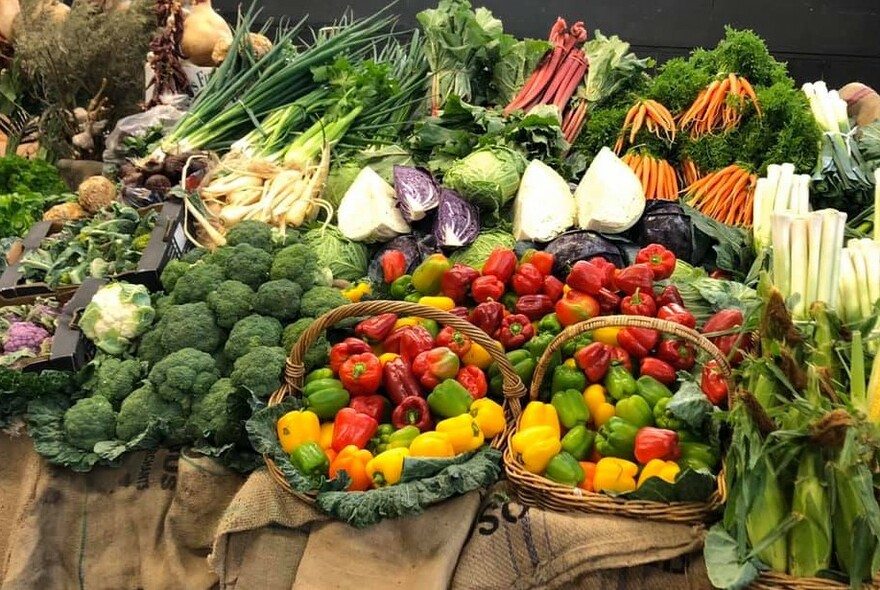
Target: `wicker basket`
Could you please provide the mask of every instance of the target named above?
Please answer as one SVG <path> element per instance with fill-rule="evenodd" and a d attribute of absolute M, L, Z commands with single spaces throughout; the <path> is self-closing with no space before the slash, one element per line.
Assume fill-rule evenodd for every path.
<path fill-rule="evenodd" d="M 518 398 L 526 394 L 525 387 L 501 348 L 483 331 L 466 321 L 445 311 L 413 303 L 392 301 L 372 301 L 345 305 L 330 311 L 319 318 L 305 330 L 291 351 L 286 365 L 283 384 L 269 399 L 268 406 L 278 405 L 288 396 L 300 396 L 305 372 L 303 356 L 320 335 L 342 320 L 391 313 L 433 320 L 445 326 L 450 326 L 464 333 L 486 350 L 497 364 L 503 377 L 503 394 L 506 400 Z M 314 501 L 313 494 L 302 494 L 292 490 L 286 479 L 270 457 L 264 455 L 264 460 L 273 479 L 282 487 L 306 501 Z M 495 436 L 490 445 L 497 449 L 501 449 L 506 440 L 506 431 Z M 512 416 L 509 412 L 510 404 L 505 403 L 508 427 L 513 423 Z"/>
<path fill-rule="evenodd" d="M 679 502 L 667 503 L 617 498 L 600 493 L 594 493 L 556 483 L 539 475 L 528 472 L 514 454 L 508 444 L 504 452 L 504 464 L 507 477 L 524 503 L 560 512 L 570 512 L 574 511 L 609 514 L 677 523 L 693 524 L 707 522 L 723 503 L 726 496 L 723 473 L 717 477 L 718 488 L 706 502 Z M 692 344 L 717 362 L 726 376 L 731 380 L 731 369 L 726 357 L 706 338 L 695 331 L 676 323 L 647 317 L 618 315 L 599 317 L 568 327 L 551 342 L 538 363 L 530 389 L 530 400 L 536 400 L 552 355 L 568 340 L 583 333 L 604 327 L 637 327 L 653 329 L 676 337 Z M 515 423 L 514 428 L 509 428 L 508 439 L 515 434 L 522 411 L 519 401 L 510 399 L 508 403 Z"/>
<path fill-rule="evenodd" d="M 750 590 L 848 590 L 850 585 L 832 580 L 821 578 L 798 578 L 774 572 L 762 572 L 759 578 L 749 586 Z M 865 590 L 877 590 L 880 586 L 880 582 L 876 578 L 870 583 L 864 583 L 861 587 Z"/>

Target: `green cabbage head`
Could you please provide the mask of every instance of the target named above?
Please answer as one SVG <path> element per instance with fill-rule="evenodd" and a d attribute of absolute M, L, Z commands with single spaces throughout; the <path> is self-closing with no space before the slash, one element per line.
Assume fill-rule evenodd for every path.
<path fill-rule="evenodd" d="M 93 341 L 99 349 L 110 355 L 122 355 L 137 337 L 146 332 L 155 319 L 155 311 L 151 303 L 150 295 L 145 286 L 118 282 L 114 282 L 100 288 L 86 307 L 79 322 L 80 329 L 86 337 Z"/>

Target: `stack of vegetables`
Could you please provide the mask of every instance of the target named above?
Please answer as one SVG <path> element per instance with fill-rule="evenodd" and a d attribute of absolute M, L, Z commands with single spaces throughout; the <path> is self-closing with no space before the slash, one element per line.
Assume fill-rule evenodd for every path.
<path fill-rule="evenodd" d="M 37 359 L 48 357 L 51 351 L 52 343 L 61 304 L 53 298 L 37 298 L 33 304 L 0 307 L 0 366 L 19 369 Z"/>

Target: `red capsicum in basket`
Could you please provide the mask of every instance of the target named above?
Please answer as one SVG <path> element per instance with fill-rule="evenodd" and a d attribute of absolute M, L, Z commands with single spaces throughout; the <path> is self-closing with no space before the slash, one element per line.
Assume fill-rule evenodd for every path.
<path fill-rule="evenodd" d="M 362 340 L 355 338 L 347 338 L 342 341 L 332 346 L 329 357 L 329 365 L 332 371 L 337 374 L 344 363 L 349 357 L 359 354 L 368 353 L 372 351 L 368 343 Z"/>
<path fill-rule="evenodd" d="M 595 297 L 599 305 L 600 313 L 602 315 L 612 315 L 617 314 L 621 303 L 621 299 L 617 294 L 606 288 L 602 288 Z"/>
<path fill-rule="evenodd" d="M 491 300 L 497 301 L 505 294 L 505 285 L 500 279 L 492 275 L 484 275 L 474 280 L 471 286 L 471 295 L 476 302 L 481 303 Z"/>
<path fill-rule="evenodd" d="M 470 322 L 490 336 L 494 336 L 500 328 L 505 308 L 500 302 L 494 301 L 489 301 L 478 304 L 470 314 Z"/>
<path fill-rule="evenodd" d="M 660 459 L 664 461 L 676 461 L 680 456 L 678 435 L 676 431 L 651 427 L 642 427 L 637 433 L 635 439 L 634 454 L 639 463 L 646 464 L 653 459 Z"/>
<path fill-rule="evenodd" d="M 473 268 L 460 264 L 455 264 L 449 269 L 445 271 L 441 279 L 441 294 L 450 298 L 457 304 L 461 304 L 466 300 L 470 286 L 480 275 L 479 271 Z"/>
<path fill-rule="evenodd" d="M 701 390 L 712 403 L 717 406 L 723 404 L 727 400 L 729 393 L 728 382 L 716 360 L 709 360 L 703 367 L 701 373 Z"/>
<path fill-rule="evenodd" d="M 530 263 L 525 263 L 520 265 L 511 279 L 511 287 L 516 294 L 521 296 L 526 295 L 532 295 L 540 293 L 543 287 L 544 275 L 540 272 L 536 266 Z"/>
<path fill-rule="evenodd" d="M 649 357 L 641 358 L 639 369 L 639 374 L 643 376 L 648 376 L 652 377 L 665 385 L 670 386 L 674 384 L 677 377 L 675 368 L 670 364 L 657 358 Z"/>
<path fill-rule="evenodd" d="M 391 333 L 398 318 L 397 314 L 391 313 L 387 313 L 378 315 L 362 321 L 355 326 L 355 335 L 373 343 L 377 343 L 383 341 Z"/>
<path fill-rule="evenodd" d="M 606 259 L 600 256 L 597 256 L 587 260 L 596 267 L 601 270 L 603 278 L 603 285 L 606 289 L 612 287 L 613 282 L 613 278 L 618 268 L 612 263 Z"/>
<path fill-rule="evenodd" d="M 555 311 L 560 322 L 564 326 L 568 326 L 596 317 L 599 313 L 599 304 L 594 298 L 587 294 L 575 290 L 571 290 L 563 296 L 555 305 Z"/>
<path fill-rule="evenodd" d="M 526 295 L 519 297 L 516 303 L 515 308 L 516 313 L 526 316 L 530 321 L 536 321 L 553 312 L 555 306 L 554 302 L 549 296 L 542 294 L 537 294 L 533 295 Z"/>
<path fill-rule="evenodd" d="M 659 340 L 659 333 L 655 330 L 646 328 L 634 327 L 623 327 L 618 334 L 618 345 L 632 356 L 639 358 L 646 357 L 657 344 Z"/>
<path fill-rule="evenodd" d="M 522 347 L 534 334 L 534 329 L 526 315 L 520 314 L 512 314 L 503 318 L 500 330 L 500 341 L 506 350 L 511 350 Z"/>
<path fill-rule="evenodd" d="M 667 285 L 656 298 L 656 302 L 659 308 L 660 307 L 674 303 L 684 307 L 684 302 L 678 289 L 675 285 Z"/>
<path fill-rule="evenodd" d="M 703 334 L 709 334 L 717 332 L 733 331 L 732 333 L 718 336 L 709 336 L 709 340 L 734 364 L 738 364 L 743 358 L 742 352 L 738 348 L 745 336 L 734 330 L 742 326 L 744 321 L 742 311 L 735 309 L 727 309 L 718 312 L 706 321 L 702 329 Z"/>
<path fill-rule="evenodd" d="M 648 293 L 653 292 L 653 272 L 649 266 L 644 264 L 635 264 L 620 270 L 616 270 L 614 275 L 613 282 L 615 288 L 620 291 L 628 295 L 632 295 L 637 290 Z"/>
<path fill-rule="evenodd" d="M 395 405 L 399 405 L 405 398 L 414 396 L 421 397 L 423 393 L 417 379 L 411 369 L 410 365 L 399 356 L 390 361 L 386 362 L 383 368 L 383 386 L 386 393 Z"/>
<path fill-rule="evenodd" d="M 605 376 L 612 362 L 612 347 L 606 344 L 599 342 L 594 342 L 575 352 L 574 358 L 578 367 L 582 369 L 591 383 L 599 383 Z"/>
<path fill-rule="evenodd" d="M 430 332 L 422 326 L 412 326 L 401 335 L 400 340 L 399 353 L 403 360 L 410 363 L 421 353 L 434 347 L 434 339 Z"/>
<path fill-rule="evenodd" d="M 661 342 L 657 350 L 657 358 L 668 363 L 677 370 L 683 370 L 688 371 L 694 367 L 696 360 L 696 353 L 693 345 L 682 340 L 670 339 Z"/>
<path fill-rule="evenodd" d="M 474 365 L 469 365 L 461 368 L 456 376 L 456 381 L 466 389 L 474 400 L 480 399 L 486 397 L 488 386 L 487 380 L 484 372 L 478 367 Z"/>
<path fill-rule="evenodd" d="M 351 398 L 350 402 L 348 407 L 353 409 L 360 413 L 365 414 L 371 417 L 379 423 L 387 422 L 391 415 L 391 409 L 389 399 L 382 395 L 375 394 L 373 395 L 360 396 Z"/>
<path fill-rule="evenodd" d="M 412 371 L 420 381 L 421 385 L 432 391 L 444 379 L 454 379 L 460 368 L 459 358 L 449 348 L 440 347 L 420 353 L 412 363 Z"/>
<path fill-rule="evenodd" d="M 344 387 L 352 397 L 371 395 L 376 393 L 382 381 L 382 370 L 381 363 L 375 354 L 371 352 L 351 356 L 340 366 L 339 377 Z"/>
<path fill-rule="evenodd" d="M 631 355 L 625 350 L 619 346 L 612 347 L 611 354 L 611 358 L 612 364 L 616 363 L 624 367 L 628 371 L 632 374 L 633 366 Z"/>
<path fill-rule="evenodd" d="M 574 265 L 566 278 L 566 284 L 573 289 L 591 295 L 597 294 L 601 288 L 605 287 L 605 275 L 603 270 L 590 262 L 584 261 L 578 261 Z"/>
<path fill-rule="evenodd" d="M 430 413 L 430 408 L 426 400 L 420 397 L 410 397 L 403 400 L 395 409 L 392 415 L 392 424 L 396 429 L 400 429 L 410 425 L 415 426 L 422 432 L 433 429 L 433 423 Z"/>
<path fill-rule="evenodd" d="M 663 320 L 674 322 L 692 329 L 696 328 L 696 320 L 695 316 L 681 305 L 674 302 L 661 306 L 657 313 L 657 318 Z"/>
<path fill-rule="evenodd" d="M 517 259 L 513 250 L 501 248 L 496 248 L 491 253 L 484 264 L 482 270 L 482 275 L 495 277 L 500 280 L 502 284 L 506 284 L 510 280 L 514 273 L 517 265 Z"/>
<path fill-rule="evenodd" d="M 446 326 L 438 335 L 436 343 L 438 347 L 447 347 L 459 357 L 464 356 L 472 348 L 472 342 L 470 337 L 464 333 L 450 326 Z"/>
<path fill-rule="evenodd" d="M 549 298 L 554 303 L 560 299 L 564 293 L 564 283 L 554 276 L 552 275 L 546 275 L 543 280 L 542 289 L 541 293 Z"/>
<path fill-rule="evenodd" d="M 652 269 L 654 280 L 661 280 L 670 277 L 674 271 L 676 262 L 676 258 L 673 252 L 659 244 L 651 244 L 638 251 L 635 260 L 636 264 L 646 264 Z"/>
<path fill-rule="evenodd" d="M 333 435 L 331 445 L 334 451 L 339 452 L 348 445 L 354 445 L 361 449 L 365 448 L 377 430 L 379 423 L 370 416 L 359 412 L 351 408 L 343 408 L 337 412 L 334 422 Z"/>
<path fill-rule="evenodd" d="M 461 306 L 457 306 L 449 311 L 449 313 L 466 321 L 469 321 L 470 312 L 467 307 Z"/>
<path fill-rule="evenodd" d="M 625 315 L 631 315 L 653 317 L 657 311 L 656 305 L 652 296 L 637 289 L 635 293 L 624 297 L 620 304 L 621 313 Z"/>
<path fill-rule="evenodd" d="M 385 284 L 390 284 L 405 274 L 408 265 L 404 254 L 398 250 L 387 250 L 382 256 L 381 263 L 383 274 L 383 280 Z"/>
<path fill-rule="evenodd" d="M 520 264 L 530 263 L 536 267 L 543 276 L 549 276 L 552 272 L 555 259 L 554 254 L 548 252 L 529 249 L 523 255 L 520 260 Z"/>

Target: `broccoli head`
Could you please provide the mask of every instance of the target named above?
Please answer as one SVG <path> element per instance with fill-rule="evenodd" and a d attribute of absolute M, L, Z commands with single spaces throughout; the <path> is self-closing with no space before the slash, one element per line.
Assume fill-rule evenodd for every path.
<path fill-rule="evenodd" d="M 246 400 L 242 394 L 242 390 L 233 385 L 229 378 L 217 380 L 204 397 L 200 398 L 193 404 L 192 411 L 187 423 L 187 431 L 193 439 L 208 439 L 218 446 L 235 443 L 240 439 L 244 431 L 244 421 L 248 416 L 248 408 Z"/>
<path fill-rule="evenodd" d="M 326 365 L 329 361 L 330 344 L 323 333 L 316 340 L 304 355 L 303 362 L 306 369 L 310 371 Z M 282 345 L 288 355 L 304 331 L 316 320 L 314 318 L 302 318 L 285 327 L 282 336 Z"/>
<path fill-rule="evenodd" d="M 250 392 L 255 396 L 261 398 L 266 398 L 280 387 L 287 356 L 283 348 L 277 347 L 260 346 L 255 348 L 235 361 L 234 368 L 230 376 L 231 385 L 242 388 Z"/>
<path fill-rule="evenodd" d="M 137 348 L 137 358 L 151 366 L 160 360 L 165 356 L 166 352 L 162 344 L 162 332 L 161 323 L 158 326 L 144 334 L 141 338 Z"/>
<path fill-rule="evenodd" d="M 160 319 L 168 309 L 175 304 L 174 298 L 169 295 L 163 295 L 155 298 L 153 305 L 155 312 L 156 319 Z"/>
<path fill-rule="evenodd" d="M 245 243 L 226 249 L 230 251 L 222 264 L 227 278 L 244 283 L 253 289 L 257 289 L 262 283 L 268 280 L 273 258 L 270 253 Z"/>
<path fill-rule="evenodd" d="M 207 249 L 200 247 L 196 247 L 184 253 L 180 259 L 184 262 L 191 264 L 193 264 L 199 261 L 210 253 Z"/>
<path fill-rule="evenodd" d="M 239 321 L 232 329 L 224 349 L 226 355 L 232 362 L 248 353 L 252 349 L 259 346 L 278 347 L 281 341 L 282 325 L 277 319 L 254 314 Z"/>
<path fill-rule="evenodd" d="M 270 276 L 272 280 L 287 279 L 298 284 L 305 292 L 315 285 L 315 277 L 319 270 L 317 254 L 306 244 L 294 244 L 285 247 L 277 253 L 271 266 Z"/>
<path fill-rule="evenodd" d="M 295 319 L 299 313 L 300 301 L 302 290 L 299 284 L 286 279 L 268 281 L 259 287 L 253 303 L 254 312 L 259 314 L 273 317 L 283 321 L 287 321 Z"/>
<path fill-rule="evenodd" d="M 294 228 L 286 227 L 283 234 L 279 229 L 273 228 L 272 233 L 274 249 L 276 252 L 279 250 L 291 245 L 301 243 L 302 241 L 302 235 L 300 231 Z"/>
<path fill-rule="evenodd" d="M 210 354 L 191 348 L 177 351 L 170 354 L 159 362 L 151 369 L 148 377 L 151 384 L 156 388 L 156 392 L 165 400 L 180 403 L 186 413 L 188 412 L 194 399 L 206 394 L 210 388 L 220 377 L 220 372 Z"/>
<path fill-rule="evenodd" d="M 331 310 L 349 303 L 340 290 L 332 287 L 317 286 L 312 288 L 304 293 L 301 299 L 300 308 L 300 314 L 304 316 L 317 318 Z"/>
<path fill-rule="evenodd" d="M 182 304 L 205 301 L 210 293 L 215 290 L 225 278 L 223 270 L 219 265 L 205 263 L 198 263 L 190 267 L 176 282 L 172 291 L 176 303 Z"/>
<path fill-rule="evenodd" d="M 185 422 L 181 405 L 177 403 L 164 400 L 150 383 L 146 383 L 130 394 L 122 403 L 115 426 L 116 438 L 125 441 L 130 441 L 145 431 L 154 421 L 159 420 L 165 422 L 165 429 L 166 439 L 169 444 L 181 444 L 184 439 L 183 434 Z"/>
<path fill-rule="evenodd" d="M 179 259 L 175 259 L 168 262 L 165 266 L 160 276 L 160 282 L 165 292 L 171 294 L 178 280 L 188 271 L 192 264 Z"/>
<path fill-rule="evenodd" d="M 240 222 L 228 230 L 225 235 L 227 245 L 232 247 L 242 244 L 248 244 L 252 246 L 268 252 L 272 252 L 274 248 L 272 236 L 272 229 L 268 224 L 254 220 L 245 220 Z"/>
<path fill-rule="evenodd" d="M 67 440 L 72 446 L 90 452 L 98 442 L 113 440 L 117 419 L 117 415 L 111 403 L 107 398 L 99 396 L 81 399 L 67 410 L 63 418 L 63 429 Z"/>
<path fill-rule="evenodd" d="M 255 295 L 254 291 L 247 285 L 239 281 L 227 280 L 220 284 L 217 290 L 208 295 L 207 303 L 214 315 L 218 326 L 225 329 L 230 329 L 239 321 L 251 313 Z"/>
<path fill-rule="evenodd" d="M 217 325 L 208 305 L 204 301 L 173 306 L 167 310 L 159 325 L 161 332 L 161 346 L 165 352 L 172 352 L 187 348 L 193 348 L 210 353 L 215 352 L 223 341 L 224 335 L 221 329 Z"/>
<path fill-rule="evenodd" d="M 101 359 L 96 370 L 92 390 L 92 396 L 101 396 L 107 399 L 116 407 L 132 392 L 136 389 L 141 379 L 143 370 L 140 361 L 133 359 L 122 360 L 109 356 Z"/>

